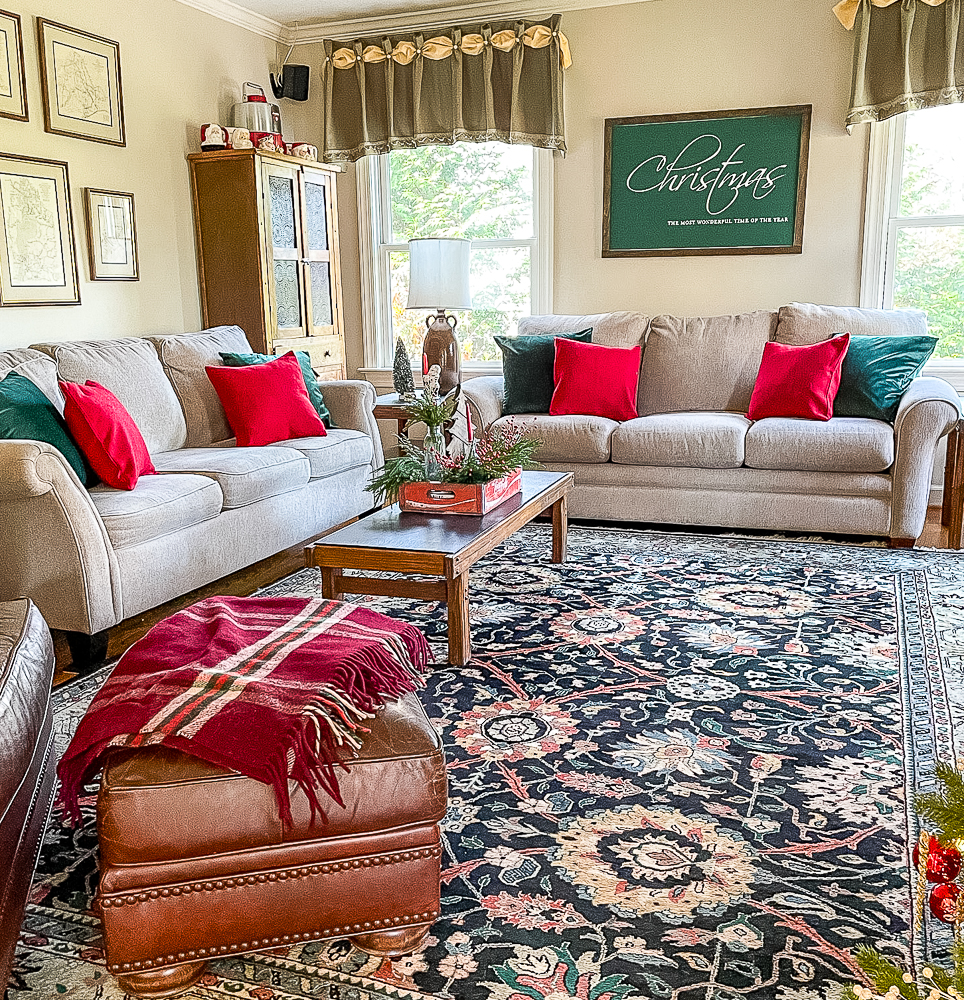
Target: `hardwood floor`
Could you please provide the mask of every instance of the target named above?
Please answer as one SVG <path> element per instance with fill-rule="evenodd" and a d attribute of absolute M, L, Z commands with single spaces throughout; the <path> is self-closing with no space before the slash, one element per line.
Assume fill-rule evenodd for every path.
<path fill-rule="evenodd" d="M 303 545 L 297 545 L 240 571 L 154 609 L 124 621 L 110 630 L 108 656 L 114 657 L 119 655 L 134 642 L 143 636 L 153 625 L 179 610 L 205 597 L 217 595 L 245 596 L 290 574 L 304 566 Z M 947 548 L 947 529 L 940 525 L 940 507 L 930 507 L 924 530 L 917 543 L 917 547 Z M 70 654 L 63 634 L 54 632 L 56 663 L 55 686 L 77 675 L 72 671 Z"/>

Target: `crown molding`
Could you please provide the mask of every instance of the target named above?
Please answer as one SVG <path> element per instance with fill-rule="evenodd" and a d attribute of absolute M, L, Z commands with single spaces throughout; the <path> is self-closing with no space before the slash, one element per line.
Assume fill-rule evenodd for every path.
<path fill-rule="evenodd" d="M 397 13 L 338 19 L 315 23 L 285 25 L 229 0 L 177 0 L 183 4 L 202 11 L 222 20 L 287 45 L 303 45 L 330 39 L 340 40 L 401 31 L 411 31 L 416 27 L 437 28 L 492 19 L 507 20 L 515 18 L 541 19 L 545 17 L 545 0 L 487 0 Z M 553 13 L 656 1 L 652 0 L 555 0 L 552 6 Z"/>
<path fill-rule="evenodd" d="M 177 0 L 183 4 L 209 14 L 219 19 L 276 41 L 291 43 L 292 29 L 270 18 L 252 11 L 229 0 Z"/>
<path fill-rule="evenodd" d="M 477 3 L 437 6 L 428 9 L 356 18 L 334 19 L 329 21 L 291 26 L 285 40 L 288 44 L 297 45 L 313 43 L 328 39 L 341 40 L 378 34 L 384 32 L 409 31 L 416 27 L 438 28 L 490 19 L 509 20 L 517 17 L 541 20 L 546 16 L 546 0 L 482 0 Z M 555 0 L 551 6 L 552 13 L 644 2 L 654 2 L 654 0 Z"/>

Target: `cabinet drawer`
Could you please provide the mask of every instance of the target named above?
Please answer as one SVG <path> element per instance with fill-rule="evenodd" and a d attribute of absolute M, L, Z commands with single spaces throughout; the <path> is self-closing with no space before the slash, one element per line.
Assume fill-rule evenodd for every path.
<path fill-rule="evenodd" d="M 327 381 L 339 381 L 345 379 L 345 371 L 343 367 L 339 366 L 333 367 L 316 367 L 315 372 L 317 379 L 322 382 Z"/>
<path fill-rule="evenodd" d="M 275 354 L 283 354 L 289 350 L 304 351 L 308 353 L 314 368 L 330 366 L 342 366 L 344 362 L 344 347 L 342 338 L 335 336 L 283 339 L 274 339 L 272 346 Z"/>

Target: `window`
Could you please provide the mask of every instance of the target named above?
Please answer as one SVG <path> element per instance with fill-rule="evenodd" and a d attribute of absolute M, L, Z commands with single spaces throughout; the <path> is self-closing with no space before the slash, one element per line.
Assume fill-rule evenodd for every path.
<path fill-rule="evenodd" d="M 408 289 L 408 239 L 418 237 L 460 237 L 471 239 L 471 282 L 473 309 L 455 313 L 459 322 L 457 331 L 463 352 L 463 370 L 499 367 L 502 358 L 492 336 L 514 332 L 519 316 L 551 311 L 551 152 L 527 146 L 491 142 L 425 146 L 366 157 L 358 163 L 359 225 L 365 329 L 365 365 L 371 368 L 391 368 L 396 337 L 402 337 L 413 363 L 420 356 L 426 310 L 405 311 Z"/>
<path fill-rule="evenodd" d="M 964 388 L 964 105 L 957 104 L 907 113 L 873 125 L 864 256 L 862 303 L 869 306 L 923 309 L 927 314 L 930 331 L 940 339 L 930 366 Z"/>

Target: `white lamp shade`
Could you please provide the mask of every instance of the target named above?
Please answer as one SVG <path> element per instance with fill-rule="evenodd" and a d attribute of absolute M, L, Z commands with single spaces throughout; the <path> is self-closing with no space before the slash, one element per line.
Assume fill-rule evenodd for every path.
<path fill-rule="evenodd" d="M 471 298 L 469 282 L 470 241 L 466 239 L 428 239 L 415 239 L 408 242 L 410 258 L 410 278 L 407 308 L 454 309 L 471 309 Z"/>

